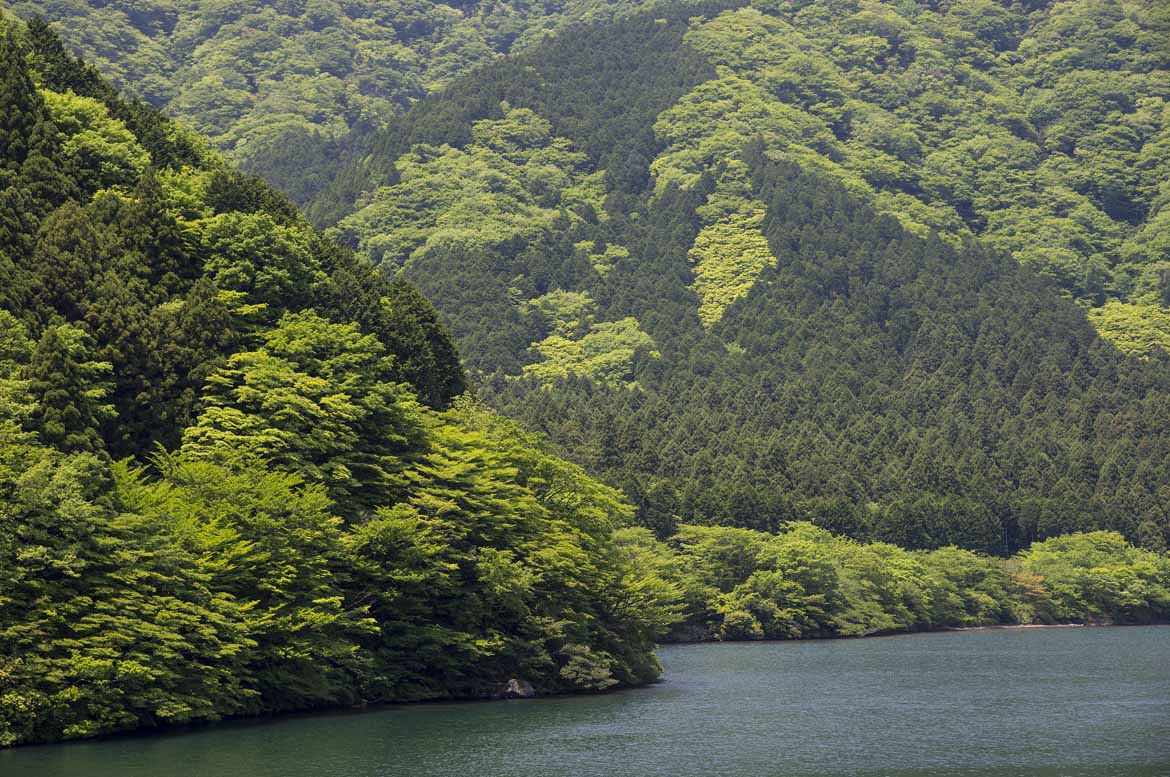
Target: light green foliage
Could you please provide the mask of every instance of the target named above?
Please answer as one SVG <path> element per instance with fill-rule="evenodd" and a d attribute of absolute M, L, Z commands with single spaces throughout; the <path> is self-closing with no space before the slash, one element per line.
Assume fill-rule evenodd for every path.
<path fill-rule="evenodd" d="M 786 157 L 833 177 L 917 234 L 937 231 L 954 246 L 974 233 L 1093 304 L 1135 293 L 1166 297 L 1164 183 L 1168 175 L 1166 78 L 1170 68 L 1161 19 L 1148 3 L 1057 3 L 1029 17 L 1022 8 L 971 0 L 938 8 L 870 1 L 844 8 L 823 1 L 793 5 L 761 3 L 696 21 L 686 39 L 720 72 L 661 115 L 654 129 L 668 148 L 651 166 L 659 193 L 672 181 L 693 186 L 701 171 L 737 154 L 747 140 L 760 139 L 771 158 Z M 1128 337 L 1114 325 L 1100 331 L 1109 338 Z"/>
<path fill-rule="evenodd" d="M 0 457 L 0 511 L 6 530 L 0 534 L 0 695 L 0 744 L 91 736 L 127 728 L 213 719 L 247 709 L 255 695 L 242 668 L 244 653 L 255 646 L 248 633 L 249 606 L 211 588 L 212 575 L 197 557 L 167 536 L 148 529 L 138 515 L 122 513 L 107 493 L 109 472 L 93 454 L 66 455 L 33 446 L 6 444 Z"/>
<path fill-rule="evenodd" d="M 694 187 L 703 172 L 726 160 L 736 158 L 746 143 L 760 137 L 770 149 L 785 149 L 795 145 L 831 147 L 835 140 L 821 121 L 770 96 L 762 87 L 736 74 L 724 71 L 722 77 L 698 86 L 660 116 L 654 127 L 656 135 L 668 147 L 650 166 L 659 194 L 673 183 L 684 188 Z"/>
<path fill-rule="evenodd" d="M 202 249 L 208 257 L 204 267 L 205 274 L 223 291 L 242 292 L 250 304 L 266 305 L 274 311 L 285 305 L 305 305 L 310 303 L 311 289 L 326 278 L 314 253 L 313 235 L 300 224 L 279 224 L 270 214 L 229 212 L 214 215 L 192 223 L 192 229 L 197 231 Z"/>
<path fill-rule="evenodd" d="M 231 355 L 224 367 L 208 378 L 202 415 L 185 433 L 183 451 L 189 456 L 216 461 L 232 460 L 272 462 L 312 482 L 325 485 L 336 502 L 351 511 L 387 503 L 403 488 L 403 454 L 413 448 L 419 434 L 417 413 L 407 391 L 392 381 L 392 361 L 374 335 L 362 335 L 356 324 L 332 324 L 310 310 L 283 316 L 276 327 L 266 332 L 262 349 Z"/>
<path fill-rule="evenodd" d="M 1012 559 L 997 559 L 949 546 L 931 551 L 909 551 L 886 543 L 858 543 L 798 521 L 777 535 L 736 528 L 684 526 L 664 544 L 644 530 L 622 530 L 618 540 L 648 571 L 682 592 L 686 619 L 671 632 L 675 639 L 777 639 L 864 635 L 929 629 L 1021 623 L 1106 622 L 1155 622 L 1170 612 L 1170 560 L 1164 554 L 1135 548 L 1114 532 L 1075 534 L 1040 542 Z"/>
<path fill-rule="evenodd" d="M 642 329 L 635 318 L 627 317 L 617 321 L 594 323 L 580 339 L 570 339 L 554 333 L 531 347 L 540 360 L 524 367 L 524 373 L 533 376 L 546 385 L 571 376 L 586 377 L 604 385 L 633 387 L 636 383 L 635 366 L 638 357 L 658 358 L 659 354 L 654 349 L 653 339 Z"/>
<path fill-rule="evenodd" d="M 1032 610 L 1028 602 L 1041 595 L 1040 591 L 1029 589 L 1007 563 L 988 563 L 988 559 L 971 551 L 953 547 L 947 547 L 915 555 L 926 572 L 930 622 L 949 624 L 965 627 L 1008 622 L 1030 623 Z"/>
<path fill-rule="evenodd" d="M 760 228 L 764 215 L 763 207 L 748 213 L 734 213 L 706 227 L 698 234 L 689 255 L 690 261 L 695 265 L 693 286 L 700 299 L 699 316 L 704 326 L 709 328 L 719 321 L 728 306 L 747 293 L 763 269 L 776 261 Z"/>
<path fill-rule="evenodd" d="M 595 240 L 580 241 L 575 245 L 576 249 L 586 255 L 588 261 L 598 275 L 604 277 L 619 263 L 630 259 L 629 250 L 624 246 L 608 243 L 599 250 Z"/>
<path fill-rule="evenodd" d="M 364 662 L 353 641 L 378 631 L 376 623 L 367 617 L 363 608 L 349 603 L 338 572 L 345 564 L 343 521 L 335 516 L 325 488 L 307 484 L 301 477 L 261 465 L 233 470 L 207 460 L 160 455 L 152 464 L 161 477 L 147 482 L 144 470 L 117 465 L 114 472 L 121 502 L 142 529 L 172 542 L 197 559 L 216 587 L 240 602 L 246 615 L 249 642 L 239 647 L 248 666 L 244 678 L 252 691 L 246 711 L 296 709 L 323 701 L 338 703 L 356 699 L 351 679 L 362 671 Z"/>
<path fill-rule="evenodd" d="M 79 0 L 20 0 L 10 5 L 18 15 L 45 14 L 75 50 L 97 66 L 119 87 L 179 116 L 206 135 L 234 161 L 254 170 L 285 168 L 292 179 L 298 172 L 288 158 L 290 150 L 320 154 L 320 145 L 381 124 L 424 95 L 495 59 L 500 53 L 524 48 L 564 25 L 630 14 L 645 4 L 639 0 L 617 4 L 596 0 L 546 3 L 520 2 L 463 8 L 429 0 L 335 2 L 325 0 L 279 5 L 252 0 L 227 5 L 213 0 L 190 0 L 109 4 Z"/>
<path fill-rule="evenodd" d="M 1098 331 L 1121 350 L 1126 353 L 1141 357 L 1148 357 L 1153 349 L 1159 348 L 1170 354 L 1170 311 L 1158 304 L 1126 303 L 1113 300 L 1089 312 L 1089 317 Z"/>
<path fill-rule="evenodd" d="M 149 156 L 123 122 L 111 117 L 106 106 L 94 99 L 78 96 L 71 91 L 62 94 L 48 90 L 41 90 L 51 119 L 61 134 L 62 150 L 66 158 L 77 167 L 81 183 L 89 191 L 120 185 L 129 185 L 135 182 L 149 162 Z"/>
<path fill-rule="evenodd" d="M 674 589 L 611 547 L 611 527 L 629 520 L 632 512 L 615 491 L 588 479 L 580 469 L 542 453 L 515 425 L 474 404 L 463 402 L 429 426 L 427 448 L 418 467 L 410 473 L 411 487 L 406 501 L 382 509 L 355 530 L 350 544 L 374 597 L 374 610 L 386 633 L 396 636 L 382 648 L 386 686 L 378 690 L 389 698 L 428 698 L 483 684 L 483 678 L 510 671 L 526 677 L 542 677 L 549 689 L 599 690 L 620 683 L 639 682 L 657 673 L 653 658 L 630 649 L 636 644 L 646 645 L 676 614 Z"/>
<path fill-rule="evenodd" d="M 693 598 L 674 581 L 679 578 L 676 559 L 665 544 L 656 540 L 650 530 L 643 527 L 626 526 L 613 531 L 614 545 L 623 558 L 626 589 L 621 606 L 628 611 L 636 612 L 660 634 L 664 634 L 682 619 Z"/>
<path fill-rule="evenodd" d="M 1088 621 L 1097 622 L 1140 623 L 1163 618 L 1170 607 L 1170 559 L 1165 554 L 1132 547 L 1114 532 L 1092 532 L 1048 539 L 1024 551 L 1014 563 L 1021 574 L 1032 577 L 1043 587 L 1044 595 L 1035 605 L 1035 617 L 1042 622 Z"/>
<path fill-rule="evenodd" d="M 552 136 L 549 123 L 527 109 L 510 109 L 505 105 L 504 119 L 478 121 L 473 128 L 473 143 L 464 149 L 418 145 L 396 163 L 400 182 L 380 188 L 365 199 L 357 212 L 343 220 L 342 227 L 355 235 L 360 248 L 378 262 L 393 267 L 401 267 L 417 254 L 436 247 L 455 244 L 494 245 L 510 241 L 530 240 L 565 208 L 595 200 L 595 175 L 587 172 L 585 155 L 574 150 L 566 139 Z"/>
<path fill-rule="evenodd" d="M 776 261 L 760 228 L 765 216 L 766 205 L 753 198 L 750 178 L 745 163 L 733 157 L 719 165 L 714 189 L 708 194 L 707 201 L 695 211 L 704 224 L 688 254 L 694 278 L 691 287 L 700 299 L 698 314 L 701 323 L 708 329 L 721 319 L 727 307 L 746 294 L 764 269 Z"/>
<path fill-rule="evenodd" d="M 1121 251 L 1124 262 L 1118 267 L 1118 275 L 1131 285 L 1130 300 L 1151 295 L 1165 307 L 1170 301 L 1170 246 L 1170 182 L 1162 185 L 1166 191 L 1158 197 L 1153 216 L 1122 244 Z"/>
<path fill-rule="evenodd" d="M 524 304 L 527 311 L 538 315 L 544 320 L 546 329 L 552 334 L 564 338 L 572 339 L 582 337 L 593 324 L 597 306 L 588 293 L 559 290 L 554 290 Z"/>

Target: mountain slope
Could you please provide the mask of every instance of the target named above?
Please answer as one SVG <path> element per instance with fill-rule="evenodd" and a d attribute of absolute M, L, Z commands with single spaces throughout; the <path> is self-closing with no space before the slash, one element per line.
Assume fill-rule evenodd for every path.
<path fill-rule="evenodd" d="M 1163 251 L 1140 252 L 1160 235 L 1165 54 L 1158 7 L 1137 3 L 984 8 L 1000 24 L 982 24 L 974 6 L 893 8 L 881 3 L 851 5 L 844 17 L 814 2 L 791 8 L 669 9 L 568 35 L 495 66 L 420 104 L 370 142 L 313 209 L 338 214 L 337 200 L 357 196 L 340 226 L 360 251 L 416 282 L 448 322 L 490 401 L 550 436 L 560 451 L 627 489 L 646 522 L 666 528 L 673 518 L 769 527 L 800 516 L 855 534 L 927 547 L 952 542 L 1005 552 L 1040 537 L 1080 528 L 1115 527 L 1160 547 L 1166 536 L 1166 355 L 1136 323 L 1159 321 Z M 1111 296 L 1114 337 L 1140 342 L 1145 361 L 1125 357 L 1097 338 L 1082 309 Z M 1089 63 L 1072 50 L 1071 29 L 1102 42 L 1130 35 Z M 1096 184 L 1120 158 L 1137 177 L 1111 194 Z M 1099 101 L 1101 77 L 1121 79 L 1118 102 Z M 1005 143 L 1011 148 L 976 165 L 963 154 Z M 687 79 L 666 79 L 667 61 L 689 62 Z M 1124 142 L 1109 127 L 1137 126 Z M 1057 115 L 1051 101 L 1072 101 Z"/>
<path fill-rule="evenodd" d="M 612 535 L 634 512 L 619 494 L 554 456 L 512 423 L 463 397 L 464 377 L 448 335 L 419 293 L 314 231 L 281 194 L 227 166 L 199 138 L 151 109 L 122 100 L 92 69 L 72 58 L 45 24 L 0 18 L 0 699 L 0 746 L 318 707 L 501 694 L 511 678 L 524 678 L 539 692 L 595 691 L 644 683 L 658 676 L 652 639 L 674 616 L 674 589 L 637 569 Z"/>
<path fill-rule="evenodd" d="M 1011 4 L 974 0 L 947 4 L 815 1 L 660 5 L 601 24 L 578 24 L 434 92 L 379 130 L 357 130 L 345 163 L 308 209 L 389 274 L 401 273 L 434 302 L 488 400 L 548 435 L 558 450 L 622 487 L 638 503 L 642 520 L 665 531 L 677 518 L 770 527 L 799 516 L 855 534 L 925 547 L 951 542 L 1001 551 L 1074 528 L 1111 527 L 1157 547 L 1166 540 L 1165 441 L 1166 245 L 1168 17 L 1161 4 L 1136 0 Z M 789 195 L 803 206 L 777 213 L 777 174 L 802 182 Z M 1091 322 L 1132 359 L 1099 341 L 1085 319 Z"/>
<path fill-rule="evenodd" d="M 703 85 L 660 119 L 656 131 L 669 157 L 672 132 L 689 132 L 687 109 L 736 97 L 784 145 L 918 232 L 938 231 L 954 245 L 974 233 L 1050 277 L 1075 297 L 1097 307 L 1110 297 L 1126 305 L 1094 318 L 1122 347 L 1145 348 L 1120 330 L 1150 330 L 1155 343 L 1170 337 L 1156 306 L 1170 304 L 1165 183 L 1170 162 L 1166 109 L 1170 71 L 1170 22 L 1163 4 L 1147 0 L 1099 0 L 1028 4 L 973 0 L 945 4 L 865 2 L 682 4 L 599 3 L 378 6 L 355 4 L 233 5 L 231 12 L 194 0 L 171 5 L 24 1 L 11 7 L 21 14 L 45 14 L 75 47 L 127 88 L 189 120 L 252 172 L 265 176 L 302 203 L 315 198 L 314 215 L 325 224 L 349 213 L 358 194 L 381 183 L 406 138 L 429 139 L 396 119 L 419 98 L 430 124 L 466 91 L 457 78 L 510 52 L 561 85 L 544 98 L 548 111 L 515 99 L 553 121 L 555 130 L 597 151 L 591 111 L 573 113 L 585 125 L 562 129 L 555 118 L 560 100 L 585 105 L 579 94 L 610 90 L 594 104 L 604 118 L 608 107 L 656 91 L 658 70 L 642 68 L 626 85 L 604 75 L 630 72 L 622 62 L 634 52 L 598 39 L 599 22 L 606 38 L 630 38 L 628 25 L 666 16 L 690 24 L 684 46 L 711 70 Z M 592 36 L 608 61 L 594 57 L 590 78 L 567 79 L 555 71 L 574 66 L 573 37 Z M 358 160 L 373 152 L 372 174 L 324 195 L 339 154 Z M 612 175 L 643 175 L 642 160 L 597 160 Z M 660 187 L 675 174 L 694 175 L 663 159 L 654 173 Z M 528 80 L 523 71 L 505 68 L 481 78 Z M 388 121 L 392 149 L 368 138 Z M 709 111 L 705 119 L 718 126 L 738 119 Z M 678 48 L 678 42 L 660 38 L 635 45 Z M 516 83 L 506 91 L 540 91 L 541 86 Z"/>
<path fill-rule="evenodd" d="M 764 132 L 774 150 L 824 172 L 922 236 L 932 229 L 954 246 L 974 234 L 1052 279 L 1085 304 L 1100 305 L 1107 297 L 1129 302 L 1131 319 L 1167 304 L 1164 186 L 1168 170 L 1165 84 L 1170 80 L 1170 20 L 1155 3 L 1057 3 L 1028 14 L 1022 8 L 979 1 L 939 8 L 866 2 L 832 10 L 822 3 L 726 10 L 688 6 L 674 12 L 680 21 L 701 12 L 681 41 L 682 48 L 705 59 L 714 71 L 653 124 L 662 155 L 650 168 L 659 191 L 673 179 L 685 185 L 752 134 Z M 604 59 L 565 42 L 525 54 L 523 60 L 551 79 L 565 78 L 547 67 L 576 67 L 575 84 L 588 81 L 583 73 L 622 72 L 623 49 L 605 44 L 595 32 L 595 42 L 608 56 Z M 561 133 L 591 149 L 590 128 L 558 125 L 558 103 L 546 100 L 548 111 L 521 101 L 549 118 Z M 594 160 L 613 175 L 639 160 Z M 384 171 L 403 148 L 365 165 Z M 605 28 L 609 37 L 629 35 L 630 21 Z M 640 93 L 656 91 L 649 82 Z"/>
<path fill-rule="evenodd" d="M 532 424 L 641 497 L 644 512 L 768 528 L 790 519 L 810 518 L 837 531 L 923 548 L 953 543 L 1003 551 L 1051 534 L 1094 527 L 1114 527 L 1156 543 L 1164 530 L 1169 361 L 1161 352 L 1144 363 L 1124 357 L 1097 338 L 1078 307 L 1059 299 L 1052 287 L 1004 257 L 974 245 L 957 252 L 940 241 L 914 237 L 814 174 L 755 158 L 753 194 L 768 205 L 761 229 L 775 258 L 746 296 L 730 305 L 713 331 L 676 359 L 650 361 L 635 390 L 604 388 L 576 379 L 544 389 L 529 379 L 493 381 L 497 404 Z"/>
<path fill-rule="evenodd" d="M 82 0 L 18 0 L 5 4 L 19 16 L 43 15 L 75 51 L 102 70 L 118 88 L 185 120 L 246 171 L 260 174 L 302 204 L 328 179 L 330 166 L 352 133 L 371 130 L 403 112 L 413 102 L 506 52 L 522 50 L 575 20 L 618 18 L 645 4 L 636 0 L 614 3 L 587 0 L 495 3 L 393 2 L 334 2 L 326 0 L 274 4 L 256 1 L 228 4 L 195 0 L 112 3 Z"/>

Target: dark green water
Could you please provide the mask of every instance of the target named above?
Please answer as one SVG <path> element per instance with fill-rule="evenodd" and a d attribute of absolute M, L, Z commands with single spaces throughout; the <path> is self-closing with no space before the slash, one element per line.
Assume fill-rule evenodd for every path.
<path fill-rule="evenodd" d="M 131 737 L 0 752 L 2 777 L 221 777 L 366 777 L 447 775 L 473 777 L 601 775 L 624 777 L 831 775 L 1108 775 L 1116 777 L 1170 775 L 1170 627 L 972 631 L 845 641 L 674 646 L 660 650 L 667 681 L 652 688 L 594 697 L 397 707 L 356 714 L 296 717 L 262 723 L 232 723 L 188 733 Z"/>

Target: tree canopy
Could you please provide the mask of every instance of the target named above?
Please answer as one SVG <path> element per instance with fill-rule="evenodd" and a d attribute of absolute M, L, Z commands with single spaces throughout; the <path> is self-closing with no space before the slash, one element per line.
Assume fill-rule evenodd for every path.
<path fill-rule="evenodd" d="M 117 731 L 344 704 L 498 696 L 518 677 L 546 694 L 649 683 L 659 675 L 652 643 L 677 610 L 672 586 L 636 567 L 611 534 L 634 514 L 620 493 L 546 451 L 543 442 L 465 395 L 465 377 L 452 341 L 431 305 L 407 281 L 387 279 L 372 263 L 311 228 L 290 202 L 258 179 L 234 170 L 188 130 L 139 103 L 127 102 L 65 49 L 42 23 L 22 25 L 0 17 L 0 411 L 0 746 L 93 736 Z"/>

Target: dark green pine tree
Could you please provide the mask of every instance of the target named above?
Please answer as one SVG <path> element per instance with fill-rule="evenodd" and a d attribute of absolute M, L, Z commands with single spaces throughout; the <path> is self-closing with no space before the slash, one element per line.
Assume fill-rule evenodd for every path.
<path fill-rule="evenodd" d="M 12 27 L 8 26 L 0 36 L 0 304 L 19 312 L 27 303 L 27 282 L 19 269 L 32 250 L 40 220 L 75 191 L 75 184 L 62 173 L 55 161 L 57 148 L 56 131 L 48 118 L 44 104 L 31 78 L 24 51 Z"/>
<path fill-rule="evenodd" d="M 421 401 L 434 408 L 443 408 L 466 390 L 466 379 L 453 340 L 429 301 L 407 280 L 389 280 L 383 272 L 344 249 L 327 247 L 332 254 L 326 260 L 333 268 L 330 280 L 319 302 L 320 309 L 328 312 L 336 322 L 357 321 L 364 331 L 375 335 L 395 359 L 395 379 L 411 385 Z"/>
<path fill-rule="evenodd" d="M 93 300 L 86 308 L 86 324 L 96 340 L 96 356 L 99 361 L 117 365 L 111 399 L 116 413 L 108 418 L 101 433 L 111 455 L 116 458 L 149 455 L 155 432 L 154 405 L 146 399 L 156 371 L 157 356 L 151 351 L 154 340 L 150 309 L 134 286 L 127 284 L 122 276 L 113 270 L 109 270 L 94 283 Z"/>
<path fill-rule="evenodd" d="M 177 222 L 167 209 L 165 195 L 153 169 L 148 169 L 139 180 L 132 200 L 119 213 L 118 228 L 123 237 L 125 251 L 120 262 L 120 272 L 127 277 L 138 277 L 146 282 L 146 295 L 154 304 L 158 304 L 185 290 L 199 273 L 186 248 L 182 233 Z"/>
<path fill-rule="evenodd" d="M 112 413 L 108 400 L 112 367 L 108 362 L 100 362 L 93 359 L 94 342 L 84 329 L 67 324 L 56 324 L 47 328 L 38 343 L 25 372 L 31 394 L 36 403 L 30 424 L 44 443 L 67 453 L 104 451 L 104 446 L 99 431 L 101 421 Z"/>
<path fill-rule="evenodd" d="M 86 303 L 92 295 L 92 282 L 102 274 L 103 264 L 97 232 L 87 213 L 71 199 L 49 215 L 43 222 L 30 260 L 26 269 L 30 279 L 30 296 L 32 304 L 42 323 L 46 323 L 57 314 L 70 321 L 80 320 L 83 316 Z"/>
<path fill-rule="evenodd" d="M 0 167 L 12 174 L 17 173 L 29 154 L 35 127 L 43 118 L 43 104 L 37 94 L 29 71 L 26 66 L 24 53 L 11 25 L 0 36 Z"/>
<path fill-rule="evenodd" d="M 156 442 L 170 449 L 177 446 L 184 428 L 194 423 L 199 410 L 199 396 L 206 379 L 222 362 L 225 356 L 236 350 L 243 335 L 236 330 L 230 309 L 218 298 L 218 291 L 212 282 L 204 278 L 195 282 L 181 304 L 158 306 L 151 312 L 153 341 L 148 350 L 152 361 L 145 378 L 144 392 L 139 401 L 141 435 L 135 444 L 138 453 L 147 453 Z"/>
<path fill-rule="evenodd" d="M 102 77 L 98 70 L 71 55 L 58 35 L 44 19 L 34 16 L 25 21 L 25 37 L 29 50 L 30 65 L 39 73 L 42 83 L 47 87 L 59 92 L 70 90 L 77 94 L 104 100 L 107 95 L 112 96 L 117 93 Z"/>
<path fill-rule="evenodd" d="M 466 390 L 466 382 L 456 349 L 446 329 L 438 319 L 435 309 L 410 283 L 402 279 L 396 279 L 390 283 L 383 301 L 384 323 L 378 333 L 382 341 L 396 357 L 396 367 L 403 380 L 413 385 L 424 402 L 434 407 L 443 407 Z"/>
<path fill-rule="evenodd" d="M 16 267 L 17 260 L 30 246 L 30 223 L 35 226 L 29 194 L 17 185 L 22 164 L 28 156 L 28 146 L 40 114 L 40 104 L 13 31 L 10 27 L 0 35 L 0 305 L 15 310 L 23 300 L 23 279 Z"/>

